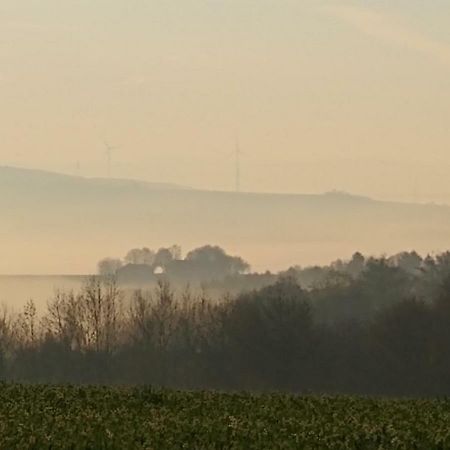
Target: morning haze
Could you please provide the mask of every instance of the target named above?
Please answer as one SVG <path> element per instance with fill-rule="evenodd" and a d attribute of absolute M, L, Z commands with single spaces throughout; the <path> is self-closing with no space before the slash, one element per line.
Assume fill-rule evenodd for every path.
<path fill-rule="evenodd" d="M 0 449 L 52 448 L 395 449 L 450 449 L 450 126 L 450 0 L 76 0 L 0 0 L 0 419 Z"/>
<path fill-rule="evenodd" d="M 202 1 L 148 2 L 132 1 L 62 2 L 47 0 L 20 2 L 4 0 L 1 7 L 0 24 L 0 120 L 2 124 L 1 162 L 8 164 L 90 176 L 106 176 L 103 139 L 117 147 L 113 155 L 113 175 L 120 177 L 169 182 L 200 188 L 226 190 L 234 186 L 232 154 L 237 133 L 245 153 L 242 157 L 242 188 L 249 191 L 318 193 L 336 189 L 385 199 L 450 201 L 445 169 L 450 163 L 447 120 L 450 108 L 448 83 L 450 68 L 449 12 L 446 2 L 414 2 L 288 1 Z"/>
<path fill-rule="evenodd" d="M 131 247 L 147 245 L 155 247 L 177 242 L 186 250 L 205 243 L 217 243 L 248 259 L 256 270 L 278 270 L 294 264 L 324 263 L 338 257 L 348 257 L 357 249 L 378 254 L 413 247 L 426 253 L 446 248 L 447 208 L 427 217 L 420 208 L 373 203 L 370 199 L 419 203 L 450 203 L 447 178 L 449 135 L 446 119 L 450 112 L 448 81 L 450 69 L 449 11 L 445 2 L 399 2 L 269 1 L 85 2 L 30 1 L 25 4 L 8 0 L 2 2 L 0 18 L 0 121 L 3 130 L 0 160 L 4 196 L 2 229 L 9 258 L 0 264 L 0 273 L 56 273 L 75 274 L 93 272 L 100 257 L 122 255 Z M 111 180 L 100 189 L 91 179 L 110 176 L 115 179 L 135 179 L 153 184 L 136 195 L 125 182 L 121 189 Z M 238 196 L 219 192 L 236 188 L 235 140 L 240 144 L 240 185 L 243 192 L 260 193 Z M 39 172 L 11 172 L 13 167 L 63 173 L 77 178 L 55 177 L 49 173 L 36 185 Z M 366 224 L 365 212 L 352 204 L 364 205 L 379 224 L 376 233 Z M 335 190 L 363 196 L 365 200 L 318 195 Z M 174 193 L 155 191 L 155 183 L 167 183 Z M 308 196 L 275 197 L 264 193 L 300 193 Z M 401 225 L 411 217 L 416 225 L 404 233 Z M 107 147 L 112 148 L 108 165 Z"/>

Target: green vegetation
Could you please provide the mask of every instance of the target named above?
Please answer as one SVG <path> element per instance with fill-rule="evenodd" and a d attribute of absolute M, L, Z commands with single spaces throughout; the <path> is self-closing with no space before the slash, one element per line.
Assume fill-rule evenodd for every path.
<path fill-rule="evenodd" d="M 179 449 L 268 448 L 272 449 L 291 448 L 314 449 L 450 449 L 450 400 L 392 400 L 368 398 L 334 397 L 300 397 L 279 394 L 263 395 L 163 391 L 145 388 L 56 387 L 13 385 L 0 385 L 0 447 L 10 449 L 48 448 L 111 449 Z"/>

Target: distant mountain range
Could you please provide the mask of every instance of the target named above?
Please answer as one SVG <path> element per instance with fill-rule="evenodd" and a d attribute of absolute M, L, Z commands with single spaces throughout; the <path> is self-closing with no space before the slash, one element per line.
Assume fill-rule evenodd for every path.
<path fill-rule="evenodd" d="M 414 248 L 423 253 L 444 250 L 450 247 L 450 207 L 443 205 L 386 202 L 337 192 L 318 195 L 216 192 L 196 190 L 175 185 L 116 179 L 84 178 L 46 172 L 0 166 L 0 228 L 1 244 L 0 273 L 84 273 L 95 269 L 96 261 L 104 256 L 123 256 L 128 249 L 137 246 L 157 247 L 178 243 L 186 250 L 207 243 L 220 245 L 248 260 L 255 269 L 282 269 L 294 264 L 323 263 L 339 257 L 350 257 L 355 250 L 373 254 L 390 253 Z"/>

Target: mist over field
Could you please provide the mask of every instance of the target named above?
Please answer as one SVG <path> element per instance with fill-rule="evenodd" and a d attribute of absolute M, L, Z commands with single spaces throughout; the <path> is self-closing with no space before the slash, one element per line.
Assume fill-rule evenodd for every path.
<path fill-rule="evenodd" d="M 96 264 L 103 256 L 120 257 L 130 248 L 147 246 L 157 248 L 174 243 L 179 244 L 184 252 L 204 244 L 219 245 L 247 260 L 255 271 L 279 271 L 293 265 L 326 264 L 338 258 L 349 258 L 356 251 L 375 255 L 390 254 L 410 249 L 426 254 L 445 250 L 450 244 L 450 207 L 445 205 L 387 202 L 338 192 L 315 195 L 204 191 L 175 186 L 127 180 L 93 179 L 4 167 L 0 170 L 1 210 L 0 234 L 6 237 L 2 242 L 2 250 L 9 256 L 0 260 L 0 273 L 5 274 L 82 275 L 96 272 Z"/>
<path fill-rule="evenodd" d="M 130 180 L 77 177 L 48 172 L 0 166 L 0 207 L 2 214 L 0 233 L 7 238 L 2 241 L 2 250 L 8 257 L 0 260 L 0 301 L 17 312 L 32 298 L 41 312 L 58 291 L 80 290 L 87 276 L 98 272 L 97 262 L 106 257 L 123 259 L 129 249 L 147 247 L 157 249 L 175 243 L 181 245 L 181 260 L 192 249 L 208 244 L 218 245 L 233 255 L 241 256 L 250 265 L 248 273 L 263 273 L 268 270 L 275 274 L 295 266 L 326 265 L 339 259 L 350 259 L 356 250 L 372 256 L 393 255 L 404 250 L 414 250 L 425 256 L 445 251 L 450 245 L 450 207 L 446 205 L 388 202 L 337 192 L 314 195 L 203 191 L 183 186 Z M 266 285 L 275 277 L 255 285 L 246 281 L 211 289 L 209 294 L 218 295 L 230 289 L 236 292 Z M 187 276 L 172 281 L 179 287 L 190 284 L 197 288 L 215 278 L 226 278 L 226 272 L 203 279 Z M 121 283 L 131 290 L 157 282 L 149 275 Z"/>
<path fill-rule="evenodd" d="M 26 276 L 28 275 L 16 276 L 0 275 L 0 305 L 7 307 L 10 311 L 20 312 L 28 301 L 32 299 L 35 303 L 39 311 L 43 311 L 47 305 L 48 301 L 53 297 L 58 290 L 78 290 L 82 287 L 85 277 L 45 276 Z"/>

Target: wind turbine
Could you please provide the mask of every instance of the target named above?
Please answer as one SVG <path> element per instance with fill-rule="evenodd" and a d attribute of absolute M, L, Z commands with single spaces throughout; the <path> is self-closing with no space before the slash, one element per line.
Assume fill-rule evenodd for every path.
<path fill-rule="evenodd" d="M 235 188 L 236 192 L 240 192 L 241 186 L 241 171 L 240 158 L 243 153 L 241 150 L 240 145 L 239 138 L 240 137 L 236 136 L 235 147 Z"/>
<path fill-rule="evenodd" d="M 107 168 L 107 177 L 110 178 L 112 178 L 111 177 L 112 155 L 113 151 L 117 149 L 116 147 L 112 146 L 106 141 L 104 141 L 105 148 L 106 148 Z"/>

